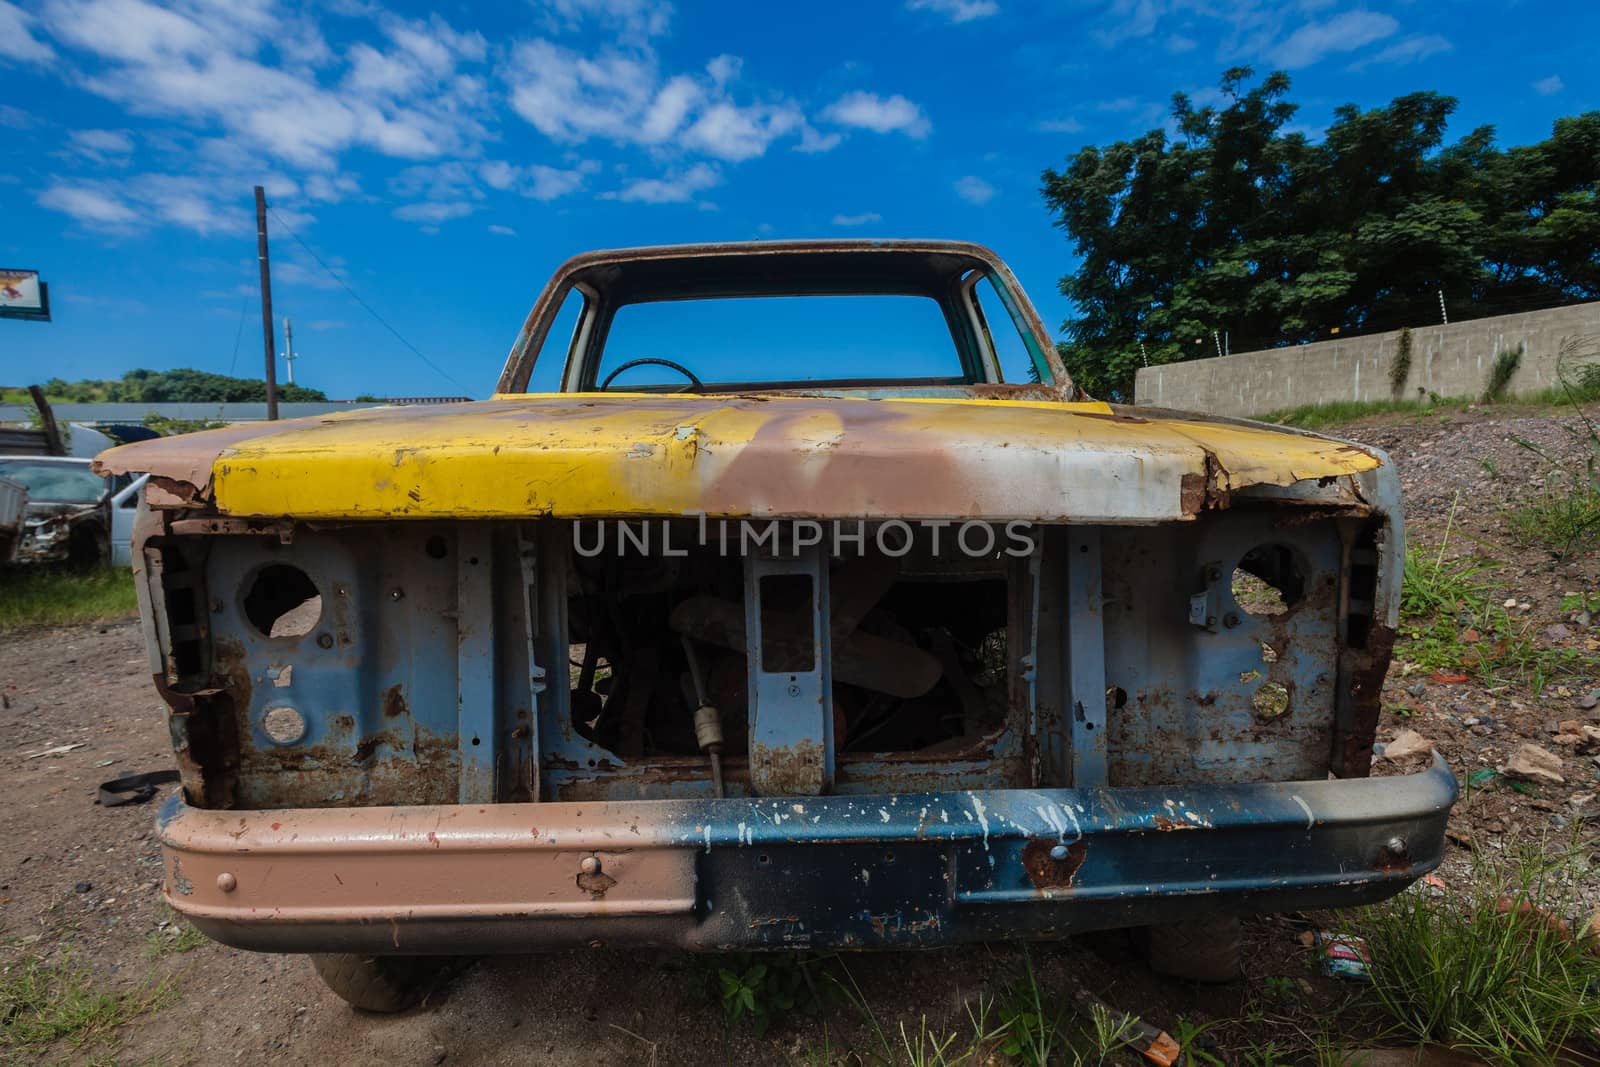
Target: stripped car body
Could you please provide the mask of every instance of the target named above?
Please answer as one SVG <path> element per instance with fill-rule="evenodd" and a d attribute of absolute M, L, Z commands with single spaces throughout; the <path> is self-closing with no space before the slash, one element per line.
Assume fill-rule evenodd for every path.
<path fill-rule="evenodd" d="M 603 942 L 719 947 L 908 946 L 1167 922 L 1203 915 L 1373 902 L 1437 865 L 1456 784 L 1442 764 L 1404 778 L 1367 779 L 1398 600 L 1403 544 L 1397 478 L 1381 451 L 1294 430 L 1090 401 L 1074 389 L 1016 279 L 987 249 L 951 242 L 775 242 L 590 253 L 561 267 L 529 315 L 492 400 L 419 409 L 380 409 L 187 435 L 108 451 L 102 468 L 152 472 L 134 557 L 154 681 L 167 702 L 184 788 L 161 812 L 167 900 L 218 940 L 259 950 L 426 954 Z M 687 392 L 604 392 L 599 376 L 616 311 L 647 302 L 859 293 L 913 295 L 936 301 L 961 364 L 956 373 L 910 379 L 738 381 Z M 560 309 L 576 293 L 581 304 L 556 393 L 524 393 Z M 993 330 L 1018 335 L 1039 382 L 1002 382 Z M 973 287 L 990 284 L 1009 322 L 987 321 Z"/>

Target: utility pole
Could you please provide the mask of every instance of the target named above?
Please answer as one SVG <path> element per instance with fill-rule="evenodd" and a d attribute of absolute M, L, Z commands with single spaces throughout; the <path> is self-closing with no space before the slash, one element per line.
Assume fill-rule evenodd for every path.
<path fill-rule="evenodd" d="M 1439 304 L 1441 313 L 1442 323 L 1447 326 L 1449 324 L 1444 295 L 1441 288 L 1438 292 Z"/>
<path fill-rule="evenodd" d="M 292 325 L 289 317 L 285 316 L 284 320 L 285 336 L 285 350 L 284 355 L 287 373 L 287 385 L 294 385 L 293 368 L 293 362 L 296 357 L 292 342 Z"/>
<path fill-rule="evenodd" d="M 276 384 L 273 317 L 271 301 L 270 276 L 266 215 L 266 203 L 263 186 L 254 186 L 258 236 L 258 249 L 265 363 L 265 383 L 268 420 L 275 421 L 278 417 L 277 389 Z"/>

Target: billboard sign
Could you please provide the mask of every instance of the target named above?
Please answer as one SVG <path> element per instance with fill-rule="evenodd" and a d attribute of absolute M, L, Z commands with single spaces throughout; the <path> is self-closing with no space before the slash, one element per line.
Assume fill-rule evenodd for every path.
<path fill-rule="evenodd" d="M 49 321 L 50 315 L 47 284 L 41 281 L 36 270 L 0 268 L 0 318 L 13 318 Z"/>

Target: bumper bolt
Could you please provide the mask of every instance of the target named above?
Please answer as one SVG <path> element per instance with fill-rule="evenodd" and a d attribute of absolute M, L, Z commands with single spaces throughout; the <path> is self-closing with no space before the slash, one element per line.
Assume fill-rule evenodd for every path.
<path fill-rule="evenodd" d="M 225 893 L 231 893 L 236 889 L 237 885 L 236 877 L 231 872 L 223 872 L 218 875 L 216 880 L 219 890 Z"/>
<path fill-rule="evenodd" d="M 1063 844 L 1059 844 L 1051 848 L 1049 855 L 1051 859 L 1056 862 L 1063 862 L 1067 860 L 1069 855 L 1069 850 L 1067 846 Z"/>
<path fill-rule="evenodd" d="M 1406 855 L 1408 851 L 1408 845 L 1406 841 L 1403 837 L 1396 836 L 1391 838 L 1385 843 L 1384 848 L 1391 856 L 1402 857 Z"/>
<path fill-rule="evenodd" d="M 594 875 L 600 873 L 602 865 L 598 857 L 592 856 L 585 856 L 580 863 L 580 869 L 583 874 L 588 875 Z"/>

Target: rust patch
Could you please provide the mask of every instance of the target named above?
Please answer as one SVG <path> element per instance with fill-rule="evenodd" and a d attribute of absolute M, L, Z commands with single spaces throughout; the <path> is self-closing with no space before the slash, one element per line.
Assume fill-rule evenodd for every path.
<path fill-rule="evenodd" d="M 1349 674 L 1350 682 L 1348 697 L 1350 708 L 1349 726 L 1338 742 L 1336 774 L 1343 778 L 1366 777 L 1370 774 L 1372 755 L 1381 708 L 1381 690 L 1390 662 L 1395 631 L 1374 619 L 1367 634 L 1367 648 L 1363 651 L 1346 650 L 1346 655 L 1352 657 L 1354 664 Z"/>
<path fill-rule="evenodd" d="M 577 887 L 590 895 L 590 899 L 599 900 L 613 887 L 617 884 L 617 880 L 608 875 L 602 870 L 598 870 L 592 873 L 578 873 L 576 880 Z"/>
<path fill-rule="evenodd" d="M 1154 826 L 1158 831 L 1169 832 L 1201 829 L 1201 826 L 1193 823 L 1175 820 L 1163 815 L 1156 815 L 1154 819 Z"/>
<path fill-rule="evenodd" d="M 1052 859 L 1051 851 L 1064 844 L 1058 840 L 1046 838 L 1034 838 L 1023 848 L 1022 863 L 1035 888 L 1042 890 L 1068 888 L 1072 887 L 1075 876 L 1087 857 L 1087 842 L 1081 839 L 1066 845 L 1066 857 L 1060 860 Z"/>
<path fill-rule="evenodd" d="M 801 740 L 790 746 L 778 747 L 756 743 L 751 746 L 751 778 L 760 782 L 762 792 L 767 795 L 807 795 L 816 793 L 818 784 L 822 781 L 825 764 L 823 746 L 815 741 Z"/>
<path fill-rule="evenodd" d="M 408 715 L 409 711 L 401 683 L 395 683 L 384 692 L 382 703 L 382 710 L 385 717 L 394 718 Z"/>
<path fill-rule="evenodd" d="M 1183 474 L 1180 480 L 1180 508 L 1185 515 L 1194 516 L 1207 509 L 1219 510 L 1227 508 L 1230 502 L 1229 473 L 1211 449 L 1203 449 L 1204 472 Z"/>

